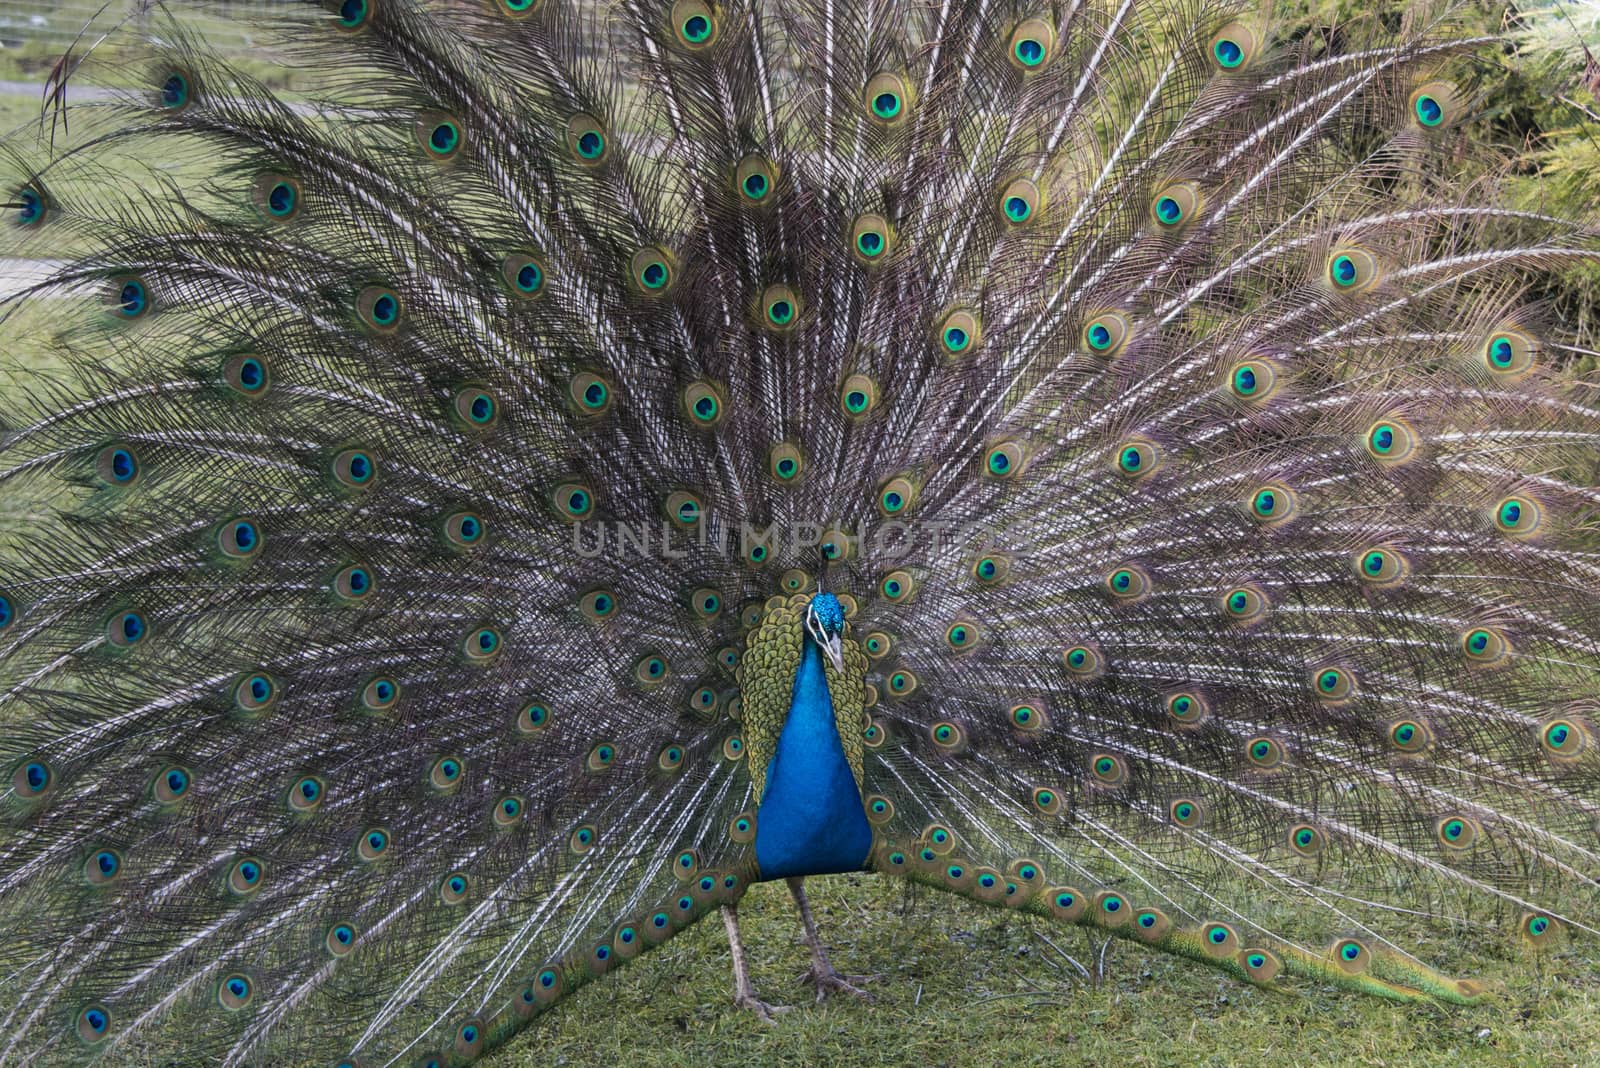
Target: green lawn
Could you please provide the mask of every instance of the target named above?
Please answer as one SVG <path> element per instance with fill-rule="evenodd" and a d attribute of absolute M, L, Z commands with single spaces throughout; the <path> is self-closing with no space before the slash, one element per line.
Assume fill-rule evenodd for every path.
<path fill-rule="evenodd" d="M 1118 941 L 1112 945 L 1104 982 L 1092 989 L 1040 936 L 1092 968 L 1084 934 L 923 890 L 913 897 L 882 878 L 837 876 L 808 881 L 812 904 L 841 972 L 879 974 L 871 984 L 875 1005 L 837 998 L 818 1008 L 795 980 L 809 959 L 783 885 L 758 885 L 740 910 L 757 988 L 765 1000 L 796 1006 L 771 1027 L 732 1005 L 728 945 L 716 916 L 630 965 L 579 992 L 487 1062 L 493 1068 L 613 1064 L 642 1068 L 733 1064 L 810 1066 L 1179 1065 L 1589 1066 L 1600 1056 L 1600 971 L 1589 943 L 1577 943 L 1541 962 L 1506 943 L 1506 959 L 1474 974 L 1501 987 L 1481 1004 L 1461 1009 L 1405 1006 L 1312 988 L 1282 995 L 1252 989 L 1193 964 Z M 1421 952 L 1430 963 L 1449 965 L 1463 947 L 1434 931 Z"/>

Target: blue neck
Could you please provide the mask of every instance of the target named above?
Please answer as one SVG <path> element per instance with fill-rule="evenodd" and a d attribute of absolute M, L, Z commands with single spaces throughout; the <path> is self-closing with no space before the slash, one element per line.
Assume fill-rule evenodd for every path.
<path fill-rule="evenodd" d="M 842 749 L 819 647 L 806 636 L 800 667 L 796 674 L 791 705 L 767 771 L 765 789 L 757 810 L 756 856 L 762 879 L 854 871 L 862 869 L 871 847 L 871 833 L 857 784 Z"/>

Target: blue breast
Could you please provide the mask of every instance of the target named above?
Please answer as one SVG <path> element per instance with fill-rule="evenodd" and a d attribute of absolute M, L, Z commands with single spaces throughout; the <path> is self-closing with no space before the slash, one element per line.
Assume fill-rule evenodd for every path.
<path fill-rule="evenodd" d="M 756 855 L 762 879 L 862 870 L 873 839 L 855 779 L 843 753 L 819 648 L 805 638 L 801 665 L 796 675 L 791 707 L 766 774 L 765 790 L 757 809 Z"/>

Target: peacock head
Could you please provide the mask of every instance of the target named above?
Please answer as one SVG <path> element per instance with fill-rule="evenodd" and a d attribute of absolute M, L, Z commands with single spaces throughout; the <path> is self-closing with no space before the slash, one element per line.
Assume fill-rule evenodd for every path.
<path fill-rule="evenodd" d="M 842 605 L 836 596 L 827 592 L 819 592 L 811 600 L 806 612 L 805 623 L 808 636 L 828 657 L 836 671 L 842 672 L 844 668 L 841 637 L 844 625 L 844 614 Z"/>

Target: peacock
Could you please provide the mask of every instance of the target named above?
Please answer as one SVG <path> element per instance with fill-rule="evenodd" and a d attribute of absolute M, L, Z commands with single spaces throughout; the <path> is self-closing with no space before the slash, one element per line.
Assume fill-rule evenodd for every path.
<path fill-rule="evenodd" d="M 1389 932 L 1411 917 L 1536 953 L 1600 933 L 1600 572 L 1597 398 L 1563 368 L 1587 352 L 1549 299 L 1554 273 L 1600 259 L 1600 229 L 1509 200 L 1496 176 L 1461 178 L 1493 38 L 1466 32 L 1458 8 L 1429 0 L 1308 35 L 1233 0 L 460 0 L 337 0 L 253 9 L 265 52 L 224 58 L 179 8 L 89 29 L 55 71 L 46 110 L 0 147 L 7 255 L 46 263 L 5 300 L 0 501 L 0 1063 L 458 1065 L 479 1059 L 581 988 L 711 916 L 728 928 L 737 1005 L 775 1021 L 747 966 L 737 907 L 756 882 L 784 880 L 795 901 L 817 997 L 870 993 L 831 961 L 804 892 L 807 877 L 867 872 L 1140 945 L 1268 990 L 1338 990 L 1406 1003 L 1465 1004 L 1494 994 L 1494 970 L 1454 977 Z"/>

